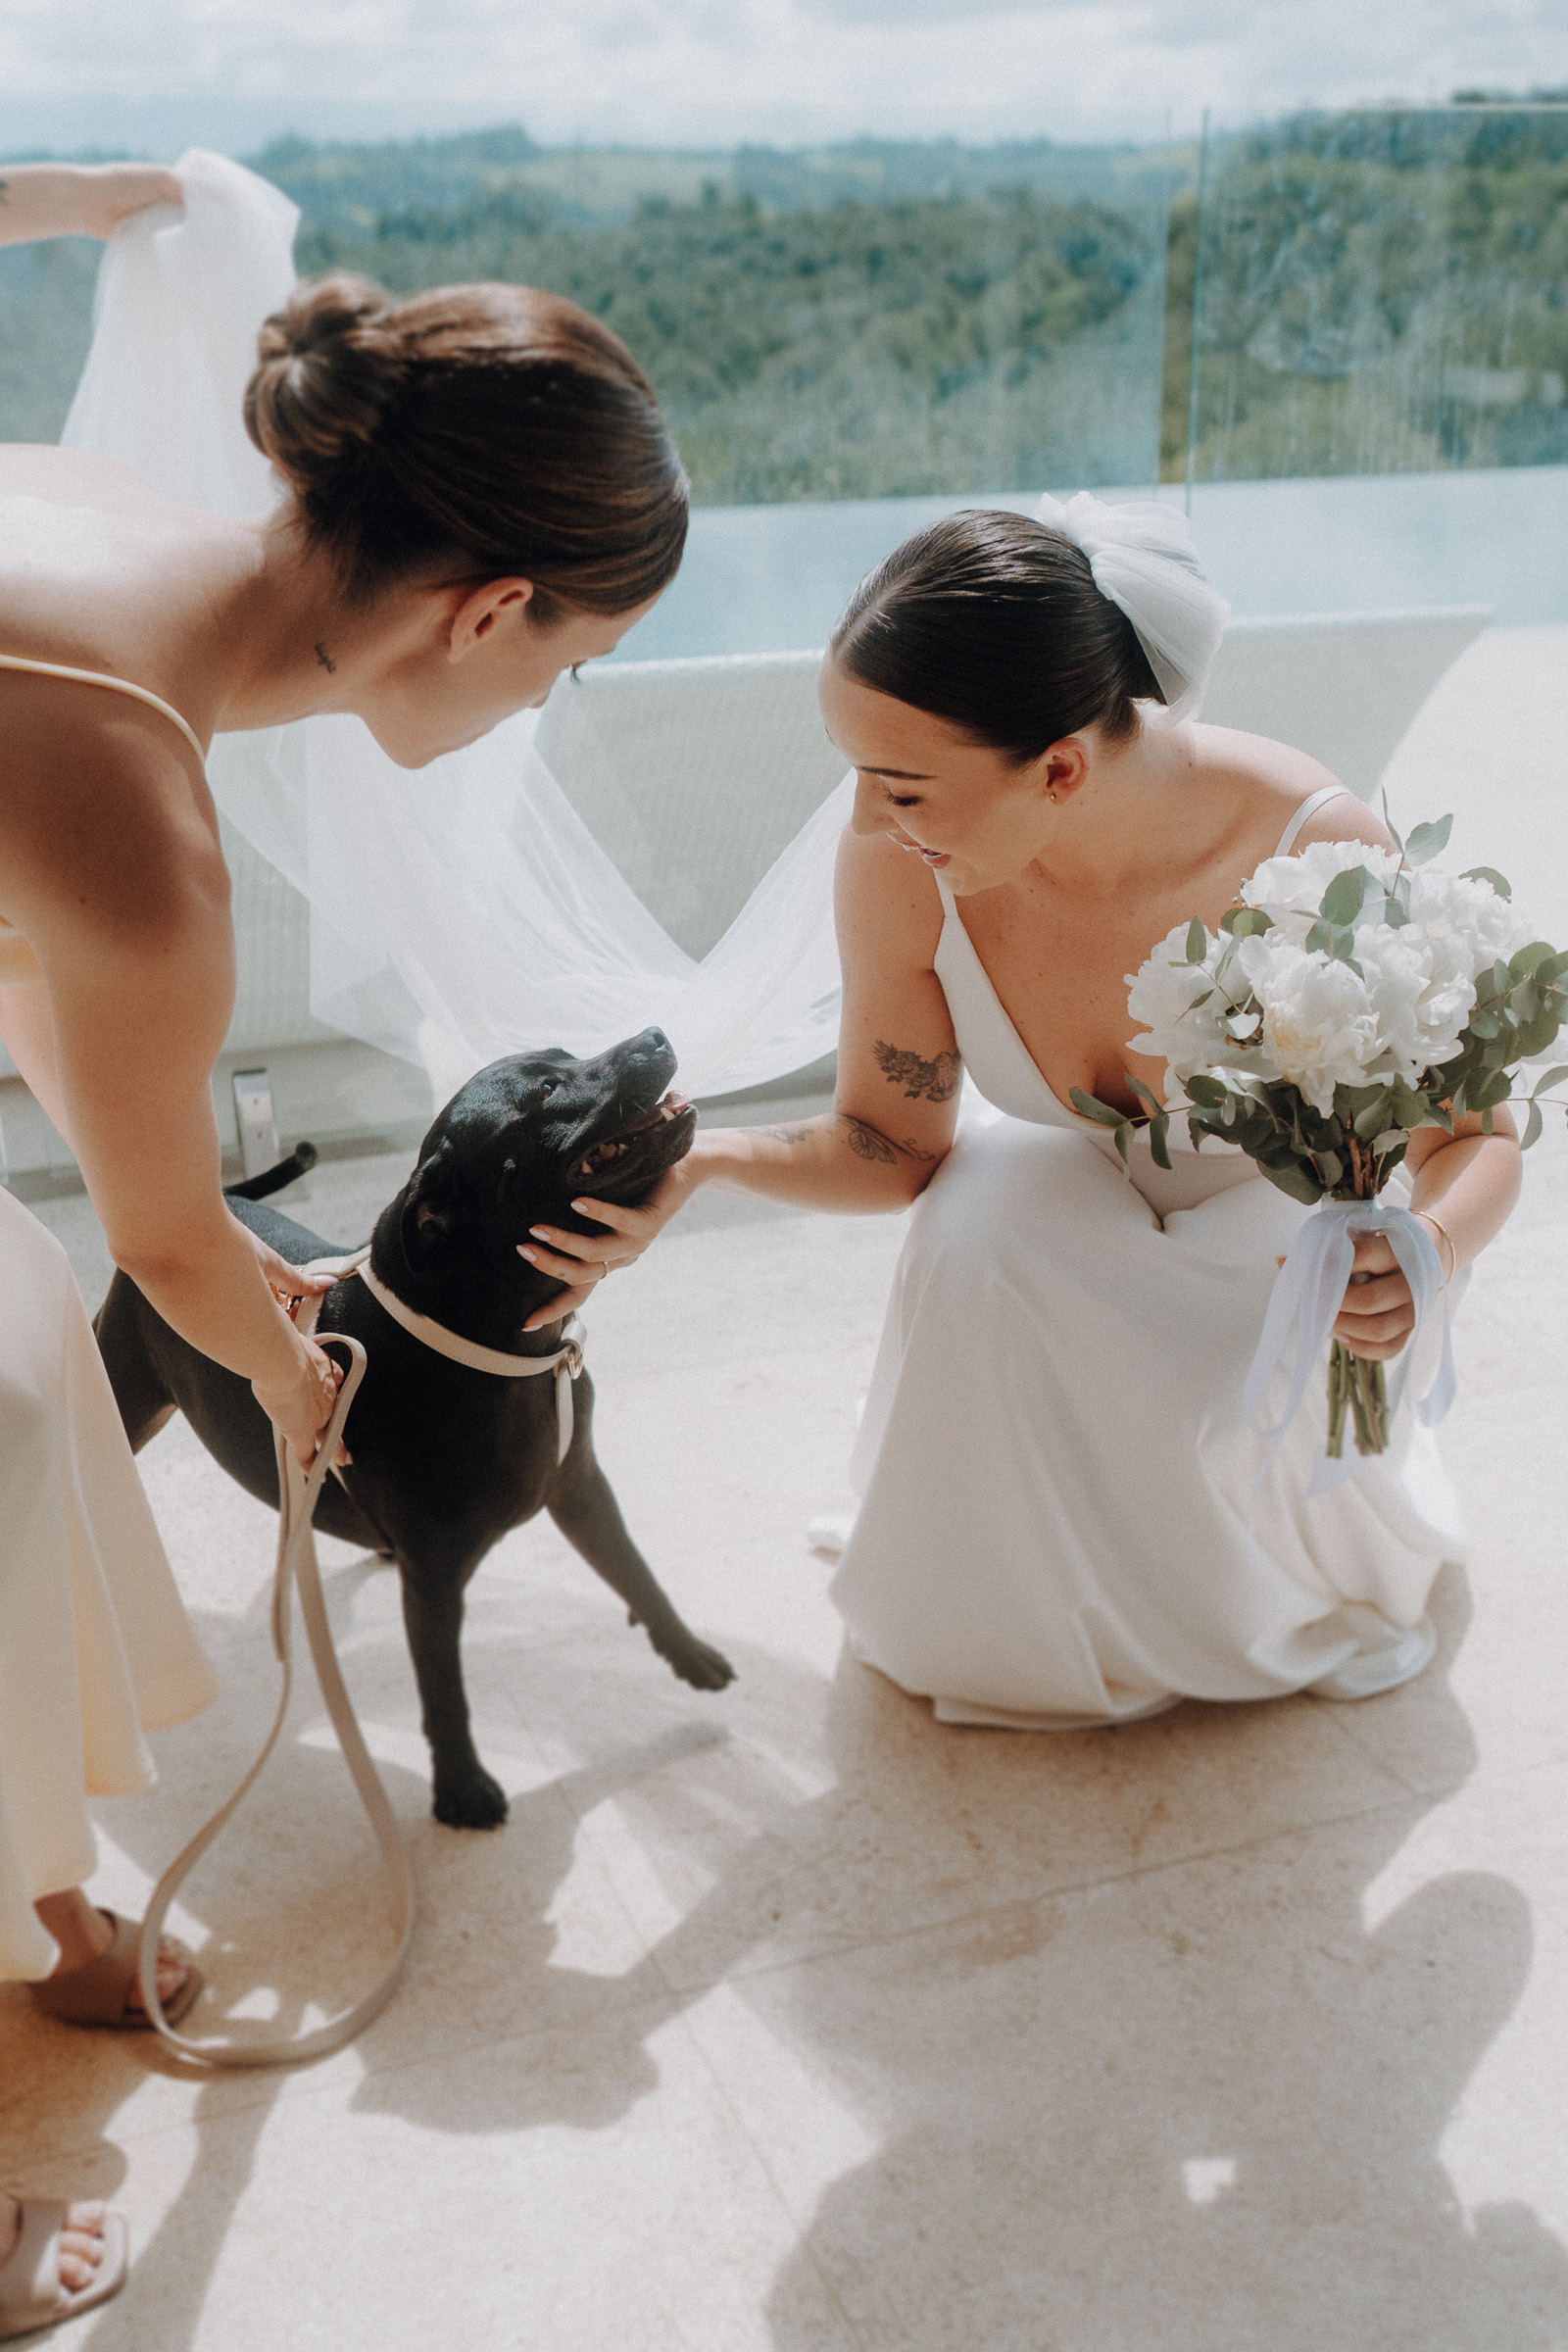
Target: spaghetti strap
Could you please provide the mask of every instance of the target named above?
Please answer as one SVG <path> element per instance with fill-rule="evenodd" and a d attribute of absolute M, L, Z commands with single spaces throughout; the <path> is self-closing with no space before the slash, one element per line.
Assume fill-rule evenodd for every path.
<path fill-rule="evenodd" d="M 129 681 L 111 675 L 22 657 L 0 654 L 0 668 L 24 671 L 96 686 L 120 692 L 138 700 L 163 714 L 180 730 L 195 751 L 205 769 L 205 755 L 201 742 L 185 718 L 168 703 L 151 691 Z"/>
<path fill-rule="evenodd" d="M 1320 808 L 1338 797 L 1355 797 L 1344 785 L 1332 784 L 1315 791 L 1299 804 L 1291 815 L 1273 855 L 1279 857 L 1290 856 L 1302 828 Z"/>

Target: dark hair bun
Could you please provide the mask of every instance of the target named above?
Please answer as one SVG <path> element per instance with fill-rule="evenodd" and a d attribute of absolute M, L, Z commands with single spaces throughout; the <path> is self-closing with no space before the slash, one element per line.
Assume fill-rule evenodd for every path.
<path fill-rule="evenodd" d="M 536 587 L 535 618 L 546 624 L 559 601 L 605 613 L 627 612 L 660 592 L 677 567 L 686 535 L 689 486 L 649 383 L 617 337 L 576 305 L 553 293 L 503 283 L 436 288 L 393 301 L 369 278 L 340 271 L 300 287 L 264 325 L 243 411 L 248 434 L 295 493 L 296 518 L 309 543 L 329 556 L 345 595 L 362 602 L 395 580 L 442 569 L 464 578 L 528 577 Z"/>
<path fill-rule="evenodd" d="M 259 339 L 259 362 L 245 392 L 244 418 L 250 437 L 304 502 L 330 494 L 335 476 L 355 468 L 377 433 L 400 390 L 404 369 L 395 324 L 381 289 L 368 278 L 341 271 L 296 289 L 285 307 L 266 320 Z"/>

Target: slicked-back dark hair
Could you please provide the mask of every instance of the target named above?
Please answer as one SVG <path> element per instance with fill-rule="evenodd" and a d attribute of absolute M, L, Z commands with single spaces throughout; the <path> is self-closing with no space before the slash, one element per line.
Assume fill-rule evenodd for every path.
<path fill-rule="evenodd" d="M 1047 525 L 1005 511 L 970 510 L 949 517 L 901 544 L 858 588 L 832 633 L 830 655 L 849 675 L 878 692 L 943 719 L 1020 765 L 1040 757 L 1051 745 L 1093 723 L 1108 741 L 1124 740 L 1136 725 L 1135 700 L 1165 701 L 1130 620 L 1094 583 L 1088 558 L 1072 539 Z"/>

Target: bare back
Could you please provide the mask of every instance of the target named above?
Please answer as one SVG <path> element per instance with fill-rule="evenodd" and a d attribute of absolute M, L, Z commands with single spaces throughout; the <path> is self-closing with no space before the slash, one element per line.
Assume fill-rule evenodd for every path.
<path fill-rule="evenodd" d="M 0 1030 L 24 1072 L 77 1152 L 107 1223 L 135 1169 L 181 1138 L 210 1183 L 218 1152 L 205 1083 L 232 1009 L 233 949 L 217 817 L 198 753 L 168 716 L 129 696 L 32 672 L 0 668 L 0 723 L 7 749 L 0 779 L 0 917 L 27 942 L 41 978 L 0 988 Z M 239 528 L 172 508 L 122 466 L 71 453 L 27 448 L 0 450 L 0 652 L 126 679 L 159 695 L 205 736 L 223 685 L 212 662 L 210 600 Z"/>

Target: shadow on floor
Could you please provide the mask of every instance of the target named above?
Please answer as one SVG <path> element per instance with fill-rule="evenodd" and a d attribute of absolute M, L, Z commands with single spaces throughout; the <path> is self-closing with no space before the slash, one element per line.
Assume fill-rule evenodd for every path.
<path fill-rule="evenodd" d="M 805 2233 L 766 2296 L 776 2352 L 818 2352 L 824 2280 L 864 2352 L 1547 2352 L 1568 2337 L 1568 2253 L 1523 2207 L 1461 2213 L 1438 2155 L 1445 2125 L 1523 1987 L 1533 1948 L 1527 1906 L 1508 1882 L 1475 1872 L 1432 1882 L 1368 1935 L 1362 1900 L 1426 1809 L 1374 1768 L 1338 1714 L 1307 1701 L 1197 1709 L 1112 1733 L 1054 1736 L 956 1731 L 846 1658 L 826 1694 L 809 1671 L 736 1644 L 746 1710 L 705 1709 L 587 1596 L 512 1592 L 475 1625 L 474 1674 L 492 1756 L 510 1719 L 572 1761 L 526 1780 L 499 1836 L 448 1833 L 430 1822 L 422 1773 L 383 1767 L 415 1850 L 422 1923 L 408 1984 L 363 2043 L 354 2107 L 454 2134 L 610 2130 L 659 2085 L 648 2038 L 684 2011 Z M 192 2111 L 202 2194 L 177 2200 L 90 2337 L 98 2352 L 180 2352 L 195 2340 L 208 2288 L 283 2082 L 256 2075 L 204 2084 Z M 342 1767 L 305 1722 L 259 1809 L 243 1861 L 282 1951 L 318 1944 L 327 1905 L 347 1923 L 322 1956 L 329 1982 L 364 1980 L 359 1928 L 371 1878 L 342 1877 Z M 35 2017 L 14 1989 L 0 2011 L 29 2113 L 7 2128 L 35 2152 L 51 2117 L 82 2188 L 114 2189 L 113 2118 L 163 2060 L 139 2038 L 78 2035 Z M 609 1905 L 601 1975 L 558 1964 L 557 1899 L 584 1850 L 614 1874 L 610 1820 L 665 1886 L 673 1929 L 618 1947 Z M 733 2013 L 798 2055 L 807 2082 L 867 2121 L 877 2153 L 823 2185 L 811 2173 L 812 2091 L 785 2107 L 708 2010 L 718 1984 Z M 111 1812 L 127 1851 L 151 1871 L 247 1744 L 271 1677 L 238 1675 L 217 1765 Z M 1450 1579 L 1422 1715 L 1425 1774 L 1452 1788 L 1472 1767 L 1470 1734 L 1456 1702 L 1431 1703 L 1463 1626 L 1463 1590 Z M 407 1667 L 394 1627 L 354 1644 L 352 1674 L 371 1721 L 407 1731 Z M 441 2059 L 550 2030 L 581 2031 L 592 2064 L 457 2070 Z M 1284 1803 L 1303 1753 L 1317 1776 L 1315 1810 Z M 336 1571 L 335 1610 L 365 1572 Z"/>

